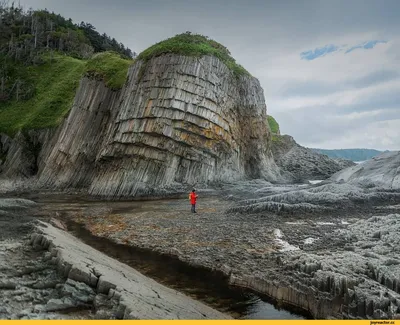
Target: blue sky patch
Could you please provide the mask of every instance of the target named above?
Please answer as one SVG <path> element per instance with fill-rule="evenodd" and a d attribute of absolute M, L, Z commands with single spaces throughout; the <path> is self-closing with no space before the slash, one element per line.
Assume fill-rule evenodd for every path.
<path fill-rule="evenodd" d="M 355 50 L 356 49 L 370 49 L 374 48 L 376 44 L 381 43 L 387 43 L 387 41 L 379 40 L 371 40 L 358 45 L 354 46 L 350 48 L 345 52 L 346 54 L 351 52 Z"/>
<path fill-rule="evenodd" d="M 314 50 L 307 51 L 300 53 L 301 58 L 307 60 L 313 60 L 319 57 L 325 56 L 326 54 L 334 52 L 338 50 L 339 48 L 336 46 L 332 44 L 319 48 L 317 48 Z"/>
<path fill-rule="evenodd" d="M 344 45 L 340 46 L 340 47 L 333 44 L 326 45 L 322 47 L 307 51 L 301 52 L 300 55 L 301 59 L 310 61 L 334 52 L 345 50 L 345 54 L 349 53 L 357 49 L 370 49 L 374 48 L 377 44 L 382 43 L 388 43 L 384 40 L 370 40 L 354 46 Z"/>

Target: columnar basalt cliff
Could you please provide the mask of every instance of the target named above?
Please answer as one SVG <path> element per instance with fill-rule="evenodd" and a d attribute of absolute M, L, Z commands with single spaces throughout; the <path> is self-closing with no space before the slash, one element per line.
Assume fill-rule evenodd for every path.
<path fill-rule="evenodd" d="M 90 194 L 112 197 L 119 197 L 151 194 L 154 189 L 172 186 L 177 183 L 191 184 L 263 177 L 276 178 L 272 169 L 268 167 L 268 147 L 270 134 L 266 119 L 266 107 L 263 91 L 257 79 L 246 75 L 236 77 L 222 61 L 212 56 L 194 57 L 169 54 L 156 57 L 145 63 L 139 60 L 130 67 L 126 84 L 121 91 L 111 91 L 101 82 L 86 78 L 82 80 L 69 116 L 62 126 L 54 146 L 44 164 L 39 170 L 39 183 L 59 187 L 79 187 L 88 188 Z"/>
<path fill-rule="evenodd" d="M 86 75 L 81 79 L 71 110 L 60 126 L 62 115 L 58 115 L 45 125 L 59 125 L 55 128 L 27 131 L 23 125 L 14 125 L 14 131 L 23 128 L 13 139 L 0 135 L 0 175 L 11 179 L 33 177 L 32 183 L 34 187 L 63 190 L 68 189 L 81 189 L 92 195 L 113 198 L 140 196 L 152 197 L 186 192 L 188 187 L 250 179 L 262 178 L 274 183 L 292 183 L 328 177 L 345 166 L 318 154 L 311 155 L 286 141 L 276 141 L 283 139 L 279 134 L 279 124 L 267 112 L 263 91 L 258 80 L 250 75 L 244 68 L 238 65 L 224 46 L 203 36 L 184 33 L 156 44 L 141 53 L 135 62 L 125 60 L 111 53 L 96 55 L 85 64 Z"/>

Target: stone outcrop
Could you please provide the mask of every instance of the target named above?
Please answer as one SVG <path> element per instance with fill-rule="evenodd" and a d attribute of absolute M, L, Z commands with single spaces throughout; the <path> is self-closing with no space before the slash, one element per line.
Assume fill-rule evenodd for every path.
<path fill-rule="evenodd" d="M 272 137 L 271 148 L 276 165 L 278 166 L 284 179 L 290 182 L 306 182 L 310 180 L 323 180 L 328 178 L 335 173 L 350 166 L 354 166 L 356 164 L 352 161 L 341 159 L 334 159 L 330 158 L 326 155 L 320 154 L 310 149 L 303 147 L 296 143 L 294 139 L 290 136 L 286 135 L 281 136 L 277 135 Z"/>
<path fill-rule="evenodd" d="M 227 319 L 231 318 L 172 289 L 166 287 L 144 276 L 135 270 L 124 264 L 112 259 L 81 242 L 71 235 L 48 224 L 43 223 L 37 229 L 38 233 L 34 233 L 31 238 L 31 245 L 38 246 L 49 251 L 48 255 L 50 259 L 57 267 L 59 274 L 67 278 L 66 284 L 63 289 L 67 297 L 72 296 L 72 306 L 71 299 L 55 299 L 46 303 L 45 310 L 50 311 L 66 309 L 65 304 L 69 307 L 74 307 L 74 301 L 93 302 L 97 313 L 108 314 L 107 318 L 126 319 Z"/>
<path fill-rule="evenodd" d="M 226 319 L 230 317 L 184 295 L 166 287 L 145 276 L 128 266 L 113 259 L 85 244 L 63 230 L 54 227 L 50 224 L 41 222 L 37 224 L 33 214 L 38 205 L 32 201 L 24 199 L 0 199 L 0 319 L 148 319 Z M 49 221 L 58 226 L 63 224 L 54 219 Z"/>
<path fill-rule="evenodd" d="M 178 184 L 195 184 L 247 178 L 275 178 L 279 176 L 269 162 L 273 158 L 267 154 L 270 137 L 269 128 L 266 122 L 266 107 L 263 92 L 257 79 L 249 76 L 236 77 L 219 59 L 209 56 L 198 58 L 175 55 L 162 55 L 145 63 L 138 61 L 131 66 L 128 73 L 128 80 L 121 91 L 111 91 L 102 82 L 83 78 L 77 92 L 72 110 L 60 130 L 48 157 L 39 168 L 39 183 L 47 186 L 88 188 L 90 194 L 111 197 L 117 197 L 154 194 L 154 190 Z"/>
<path fill-rule="evenodd" d="M 347 183 L 365 187 L 380 187 L 386 189 L 400 190 L 400 154 L 399 150 L 394 152 L 386 152 L 363 163 L 343 170 L 335 174 L 331 178 L 331 180 L 339 182 L 345 182 Z"/>
<path fill-rule="evenodd" d="M 362 319 L 400 319 L 400 290 L 398 278 L 399 274 L 398 236 L 399 214 L 393 214 L 379 217 L 375 216 L 367 220 L 360 220 L 347 228 L 327 233 L 307 248 L 309 252 L 295 251 L 283 255 L 278 258 L 279 273 L 269 272 L 268 277 L 262 276 L 247 276 L 240 278 L 231 278 L 232 284 L 253 288 L 260 292 L 266 293 L 283 301 L 292 303 L 297 306 L 310 311 L 315 318 Z"/>
<path fill-rule="evenodd" d="M 37 174 L 39 167 L 47 157 L 48 151 L 52 145 L 52 140 L 56 132 L 56 129 L 45 129 L 41 130 L 32 130 L 20 132 L 13 138 L 3 134 L 0 135 L 0 172 L 3 177 L 16 179 L 31 177 Z"/>

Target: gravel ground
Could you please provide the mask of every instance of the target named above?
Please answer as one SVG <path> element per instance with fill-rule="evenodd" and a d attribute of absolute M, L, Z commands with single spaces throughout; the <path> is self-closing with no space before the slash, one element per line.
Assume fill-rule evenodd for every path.
<path fill-rule="evenodd" d="M 92 289 L 73 282 L 66 282 L 58 273 L 55 265 L 51 263 L 49 254 L 42 250 L 38 250 L 29 244 L 29 238 L 34 226 L 34 213 L 37 205 L 31 201 L 20 199 L 0 199 L 0 296 L 2 297 L 0 305 L 0 319 L 88 319 L 93 318 L 90 311 L 94 295 Z"/>
<path fill-rule="evenodd" d="M 62 195 L 50 197 L 37 196 L 41 215 L 55 216 L 67 223 L 72 220 L 82 225 L 94 235 L 109 239 L 116 243 L 142 248 L 176 257 L 188 264 L 219 271 L 229 277 L 229 282 L 270 296 L 283 303 L 306 310 L 316 318 L 397 318 L 400 313 L 399 293 L 400 253 L 395 248 L 399 239 L 400 195 L 398 191 L 371 187 L 363 188 L 350 184 L 325 182 L 315 185 L 292 185 L 278 186 L 260 180 L 221 185 L 216 191 L 199 190 L 198 214 L 190 214 L 190 205 L 187 198 L 170 200 L 102 202 L 83 197 Z"/>
<path fill-rule="evenodd" d="M 316 318 L 396 318 L 400 313 L 399 286 L 398 281 L 400 253 L 392 248 L 400 236 L 394 230 L 398 228 L 400 193 L 376 188 L 362 188 L 345 184 L 322 183 L 317 185 L 275 186 L 266 182 L 258 181 L 222 186 L 219 190 L 220 196 L 208 196 L 199 190 L 198 214 L 191 214 L 188 199 L 148 201 L 144 202 L 110 202 L 74 203 L 69 200 L 54 202 L 42 202 L 48 213 L 58 213 L 59 218 L 66 220 L 72 219 L 83 225 L 94 235 L 107 238 L 117 243 L 143 248 L 174 256 L 191 265 L 202 266 L 219 271 L 229 276 L 231 284 L 247 287 L 308 311 Z M 377 236 L 382 231 L 389 231 L 390 236 Z M 374 245 L 380 246 L 379 252 L 370 252 Z M 370 222 L 375 215 L 382 222 Z M 386 237 L 395 239 L 393 243 L 385 241 Z M 390 303 L 381 303 L 388 298 Z M 379 278 L 376 273 L 385 275 Z M 383 267 L 389 262 L 388 268 Z"/>

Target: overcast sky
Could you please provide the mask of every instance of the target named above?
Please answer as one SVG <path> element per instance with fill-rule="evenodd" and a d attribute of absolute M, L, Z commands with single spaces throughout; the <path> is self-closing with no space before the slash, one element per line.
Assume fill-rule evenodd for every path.
<path fill-rule="evenodd" d="M 138 53 L 154 43 L 182 32 L 189 31 L 206 35 L 227 46 L 238 62 L 259 79 L 263 87 L 269 114 L 275 117 L 280 125 L 282 134 L 291 134 L 302 146 L 324 148 L 367 148 L 400 150 L 400 0 L 394 0 L 240 0 L 125 0 L 20 0 L 21 6 L 35 8 L 47 8 L 77 22 L 83 21 L 92 23 L 100 33 L 105 32 Z"/>

